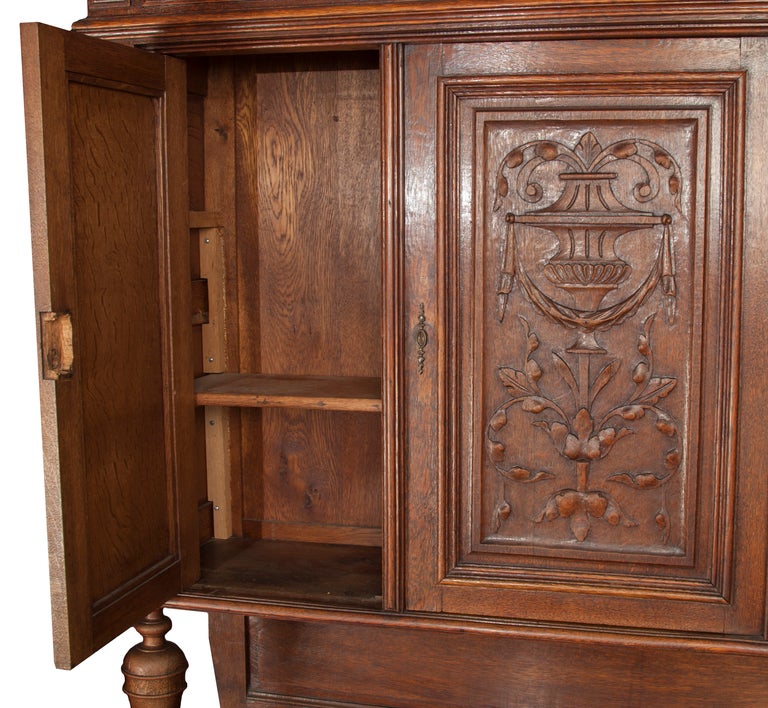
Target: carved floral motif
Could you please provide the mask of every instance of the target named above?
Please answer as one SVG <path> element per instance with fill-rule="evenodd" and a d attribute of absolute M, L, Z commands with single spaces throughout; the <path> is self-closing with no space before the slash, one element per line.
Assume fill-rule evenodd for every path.
<path fill-rule="evenodd" d="M 514 459 L 514 451 L 508 450 L 501 438 L 501 433 L 508 424 L 508 411 L 515 406 L 534 417 L 533 425 L 545 431 L 559 455 L 572 463 L 573 475 L 572 484 L 558 489 L 545 498 L 535 520 L 536 524 L 566 518 L 577 541 L 586 540 L 593 520 L 601 520 L 611 525 L 635 526 L 636 522 L 621 506 L 610 490 L 592 487 L 590 480 L 591 463 L 608 457 L 620 440 L 636 434 L 636 422 L 648 415 L 654 418 L 656 433 L 670 440 L 663 460 L 653 461 L 643 472 L 618 470 L 608 476 L 607 482 L 624 485 L 639 491 L 664 488 L 678 471 L 681 460 L 678 441 L 679 425 L 659 403 L 672 392 L 677 382 L 675 378 L 655 375 L 651 342 L 651 330 L 654 319 L 652 315 L 647 318 L 637 339 L 637 358 L 629 374 L 634 391 L 621 400 L 602 402 L 601 394 L 619 372 L 621 363 L 616 359 L 609 360 L 592 379 L 584 353 L 553 352 L 551 363 L 546 370 L 535 355 L 540 345 L 539 338 L 524 318 L 520 318 L 526 331 L 527 353 L 523 368 L 499 367 L 498 376 L 510 396 L 491 414 L 486 435 L 489 456 L 497 472 L 509 481 L 519 484 L 529 484 L 556 477 L 552 470 L 531 468 Z M 544 384 L 555 372 L 570 391 L 571 404 L 567 406 L 548 391 Z M 669 514 L 663 492 L 655 520 L 665 542 L 669 535 Z M 510 502 L 504 498 L 495 512 L 495 531 L 511 513 Z"/>
<path fill-rule="evenodd" d="M 544 431 L 560 458 L 566 460 L 572 477 L 551 493 L 543 492 L 533 523 L 542 524 L 565 518 L 576 541 L 585 542 L 595 521 L 632 528 L 638 523 L 618 501 L 612 485 L 622 485 L 640 494 L 658 489 L 659 505 L 654 519 L 664 544 L 670 539 L 670 520 L 665 489 L 681 468 L 679 423 L 660 403 L 675 390 L 677 378 L 655 374 L 651 337 L 655 315 L 646 316 L 636 336 L 636 353 L 624 357 L 632 362 L 627 386 L 616 385 L 623 360 L 608 353 L 597 340 L 598 331 L 620 326 L 634 316 L 656 288 L 661 287 L 666 323 L 674 322 L 676 290 L 671 214 L 636 209 L 616 194 L 631 194 L 636 203 L 652 207 L 661 193 L 679 210 L 682 180 L 678 164 L 662 146 L 644 139 L 621 140 L 603 148 L 592 132 L 584 133 L 573 149 L 557 141 L 539 140 L 520 145 L 504 157 L 497 171 L 494 212 L 511 203 L 537 204 L 557 190 L 549 206 L 529 211 L 506 211 L 497 294 L 498 319 L 503 324 L 510 293 L 516 281 L 527 298 L 544 316 L 569 330 L 577 330 L 577 340 L 564 351 L 553 348 L 550 362 L 541 360 L 539 336 L 522 316 L 528 348 L 522 367 L 500 366 L 496 372 L 509 397 L 491 413 L 486 431 L 487 452 L 496 472 L 513 485 L 535 485 L 564 473 L 525 464 L 505 442 L 504 433 L 514 406 L 533 417 L 532 425 Z M 614 469 L 597 484 L 591 478 L 593 464 L 609 457 L 616 445 L 638 445 L 638 455 L 649 454 L 639 443 L 648 433 L 648 426 L 639 423 L 647 415 L 654 420 L 653 434 L 668 440 L 662 459 L 648 460 L 641 471 Z M 559 250 L 534 271 L 527 266 L 514 228 L 543 230 L 557 238 Z M 629 279 L 637 264 L 616 255 L 615 241 L 634 232 L 636 237 L 659 239 L 656 254 L 642 278 Z M 513 512 L 506 490 L 493 515 L 494 532 L 498 531 Z M 555 185 L 538 182 L 542 166 L 551 165 L 543 175 L 553 182 L 553 163 L 563 166 Z M 555 393 L 556 383 L 568 389 L 570 402 Z M 618 181 L 631 179 L 634 184 L 614 188 Z M 610 293 L 616 293 L 608 304 L 602 304 Z"/>

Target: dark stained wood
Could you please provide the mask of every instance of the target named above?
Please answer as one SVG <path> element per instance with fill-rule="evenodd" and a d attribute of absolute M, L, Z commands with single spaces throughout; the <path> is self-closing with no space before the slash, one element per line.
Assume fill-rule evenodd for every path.
<path fill-rule="evenodd" d="M 184 587 L 173 606 L 211 611 L 211 640 L 222 706 L 422 706 L 765 705 L 768 701 L 768 493 L 764 470 L 768 276 L 765 136 L 768 131 L 768 3 L 755 1 L 449 0 L 92 0 L 78 31 L 119 40 L 106 46 L 45 29 L 24 31 L 26 52 L 45 33 L 50 41 L 26 70 L 38 306 L 45 322 L 71 315 L 73 366 L 55 367 L 69 337 L 65 326 L 44 347 L 54 381 L 42 382 L 57 663 L 69 666 Z M 189 57 L 189 86 L 181 63 L 131 51 L 122 42 Z M 146 504 L 152 519 L 116 518 Z"/>
<path fill-rule="evenodd" d="M 237 297 L 240 371 L 274 376 L 379 377 L 381 372 L 381 252 L 379 147 L 380 143 L 379 86 L 376 55 L 369 53 L 244 58 L 235 63 L 235 105 L 237 132 L 237 263 L 229 266 L 238 276 Z M 381 421 L 376 416 L 270 408 L 259 412 L 241 411 L 243 517 L 246 528 L 255 529 L 262 522 L 276 530 L 295 524 L 380 528 L 382 508 Z M 361 404 L 367 410 L 380 406 L 380 386 L 370 382 Z M 347 407 L 341 400 L 326 408 Z M 375 405 L 369 398 L 377 386 Z"/>
<path fill-rule="evenodd" d="M 194 517 L 176 518 L 177 502 L 183 509 L 189 491 L 178 471 L 186 466 L 186 452 L 176 446 L 175 434 L 188 438 L 192 398 L 189 328 L 189 272 L 186 225 L 185 91 L 183 66 L 176 61 L 90 40 L 37 24 L 22 27 L 25 62 L 26 109 L 30 119 L 30 176 L 38 311 L 68 312 L 72 317 L 74 359 L 71 378 L 41 384 L 41 400 L 49 430 L 46 447 L 56 662 L 71 667 L 173 595 L 185 579 L 195 576 L 197 529 Z M 165 163 L 164 150 L 174 151 L 181 161 Z"/>
<path fill-rule="evenodd" d="M 256 412 L 251 409 L 241 409 L 245 427 L 255 415 L 261 416 L 265 430 L 281 430 L 280 436 L 263 436 L 263 460 L 251 458 L 253 443 L 243 435 L 244 523 L 257 522 L 274 523 L 274 534 L 284 524 L 303 524 L 312 535 L 312 525 L 320 525 L 381 528 L 381 451 L 368 445 L 371 415 L 354 412 L 266 408 Z M 261 470 L 258 475 L 251 470 Z"/>
<path fill-rule="evenodd" d="M 239 145 L 237 150 L 238 202 L 238 245 L 240 345 L 240 371 L 274 374 L 380 376 L 381 247 L 379 149 L 380 135 L 377 57 L 369 54 L 254 58 L 237 62 L 235 87 Z"/>
<path fill-rule="evenodd" d="M 214 51 L 245 52 L 279 48 L 371 46 L 374 42 L 419 42 L 429 38 L 442 41 L 531 39 L 590 38 L 662 37 L 755 34 L 765 34 L 768 27 L 768 9 L 764 2 L 728 2 L 636 0 L 619 3 L 608 0 L 577 0 L 566 4 L 553 0 L 530 0 L 522 2 L 498 2 L 494 0 L 388 0 L 319 2 L 314 0 L 275 3 L 268 0 L 228 0 L 224 10 L 215 2 L 157 0 L 129 8 L 107 2 L 92 5 L 89 19 L 75 24 L 78 29 L 132 44 L 184 54 L 204 53 Z"/>
<path fill-rule="evenodd" d="M 382 173 L 381 218 L 383 238 L 382 259 L 382 319 L 383 351 L 382 410 L 382 451 L 384 503 L 383 532 L 384 609 L 399 610 L 403 608 L 404 572 L 403 564 L 404 508 L 404 428 L 403 403 L 404 333 L 401 325 L 407 305 L 403 300 L 404 249 L 402 240 L 404 185 L 403 138 L 401 121 L 403 56 L 402 47 L 386 44 L 380 51 L 382 130 L 381 167 Z"/>
<path fill-rule="evenodd" d="M 250 618 L 247 635 L 251 649 L 248 692 L 253 705 L 301 705 L 301 699 L 358 706 L 383 705 L 399 708 L 429 706 L 513 706 L 517 707 L 565 705 L 583 708 L 617 702 L 624 706 L 638 707 L 662 703 L 675 706 L 698 705 L 760 706 L 768 693 L 768 682 L 762 668 L 763 658 L 696 651 L 687 656 L 670 647 L 609 646 L 597 640 L 587 643 L 484 635 L 471 631 L 434 631 L 405 627 L 353 626 L 342 621 L 309 623 L 262 619 Z M 704 688 L 702 680 L 705 676 L 718 677 Z"/>
<path fill-rule="evenodd" d="M 211 612 L 209 616 L 209 635 L 213 658 L 216 680 L 221 708 L 245 708 L 248 675 L 247 658 L 247 643 L 242 639 L 247 630 L 246 626 L 247 618 L 241 615 Z"/>
<path fill-rule="evenodd" d="M 195 400 L 198 405 L 232 406 L 239 407 L 290 407 L 348 411 L 381 412 L 381 380 L 373 377 L 282 376 L 257 374 L 210 374 L 195 380 Z"/>
<path fill-rule="evenodd" d="M 337 525 L 329 523 L 278 521 L 261 521 L 250 519 L 244 519 L 244 536 L 255 538 L 278 540 L 365 546 L 382 546 L 382 532 L 381 528 L 354 526 L 349 524 Z"/>
<path fill-rule="evenodd" d="M 381 548 L 353 546 L 244 539 L 212 540 L 201 548 L 202 571 L 200 579 L 185 590 L 185 594 L 257 600 L 275 600 L 345 607 L 381 608 Z"/>
<path fill-rule="evenodd" d="M 406 309 L 403 314 L 404 341 L 404 397 L 406 420 L 404 447 L 404 468 L 410 472 L 406 477 L 405 493 L 407 508 L 405 531 L 406 554 L 405 605 L 413 608 L 430 607 L 439 610 L 439 595 L 435 592 L 434 578 L 438 577 L 436 547 L 440 535 L 434 531 L 440 528 L 437 503 L 438 481 L 435 471 L 441 469 L 444 439 L 439 438 L 439 419 L 437 413 L 441 369 L 440 363 L 445 355 L 445 340 L 438 328 L 442 319 L 438 292 L 445 284 L 437 282 L 436 250 L 439 246 L 435 233 L 436 153 L 436 92 L 423 90 L 424 77 L 438 74 L 439 46 L 417 51 L 413 48 L 404 50 L 403 101 L 404 163 L 410 166 L 404 173 L 405 201 L 403 223 L 404 251 L 407 257 L 403 288 Z M 424 354 L 423 374 L 418 374 L 418 345 L 416 341 L 422 304 L 424 308 L 424 328 L 427 338 Z M 414 557 L 414 549 L 418 549 L 418 558 Z"/>
<path fill-rule="evenodd" d="M 739 497 L 737 490 L 755 485 L 754 470 L 738 465 L 731 452 L 734 435 L 751 438 L 750 423 L 737 404 L 742 279 L 741 219 L 745 88 L 739 45 L 730 39 L 693 41 L 615 41 L 610 46 L 612 74 L 603 74 L 604 46 L 585 43 L 439 45 L 409 49 L 406 58 L 406 159 L 420 165 L 435 152 L 436 205 L 422 175 L 414 176 L 412 221 L 406 223 L 407 243 L 414 242 L 414 291 L 432 283 L 425 310 L 436 323 L 436 351 L 427 347 L 425 374 L 409 368 L 410 435 L 418 440 L 408 461 L 410 510 L 408 523 L 409 607 L 460 613 L 471 607 L 487 615 L 763 636 L 766 541 L 735 546 L 732 535 L 766 513 L 765 499 Z M 564 193 L 569 183 L 611 180 L 601 203 Z M 640 176 L 620 171 L 630 151 L 633 159 L 651 150 Z M 656 179 L 660 189 L 636 199 L 631 191 L 643 179 Z M 625 269 L 617 282 L 593 282 L 603 266 Z M 760 104 L 748 116 L 762 126 L 768 114 Z M 425 74 L 432 77 L 431 102 L 422 99 Z M 648 72 L 640 82 L 630 78 L 629 69 Z M 581 267 L 586 278 L 575 283 L 568 279 Z M 438 455 L 436 463 L 425 461 L 425 448 Z M 761 81 L 762 68 L 752 67 L 753 80 Z M 435 409 L 432 419 L 423 415 L 421 405 Z"/>

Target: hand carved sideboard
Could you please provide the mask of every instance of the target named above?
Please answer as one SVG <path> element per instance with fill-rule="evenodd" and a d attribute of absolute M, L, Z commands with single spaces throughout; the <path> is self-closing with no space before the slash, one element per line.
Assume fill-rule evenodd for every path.
<path fill-rule="evenodd" d="M 164 606 L 207 611 L 221 706 L 398 706 L 765 705 L 768 700 L 768 443 L 765 435 L 768 265 L 768 2 L 434 1 L 90 0 L 88 17 L 68 32 L 40 25 L 22 26 L 57 665 L 72 667 L 133 624 L 145 640 L 125 658 L 126 689 L 134 705 L 178 705 L 184 686 L 184 654 L 165 640 Z"/>

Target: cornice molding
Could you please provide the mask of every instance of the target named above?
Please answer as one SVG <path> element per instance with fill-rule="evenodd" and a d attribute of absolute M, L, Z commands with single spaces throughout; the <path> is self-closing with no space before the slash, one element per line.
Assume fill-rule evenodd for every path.
<path fill-rule="evenodd" d="M 230 3 L 146 0 L 127 8 L 124 3 L 92 2 L 90 16 L 74 25 L 74 29 L 96 36 L 159 51 L 188 55 L 221 52 L 263 51 L 278 48 L 318 48 L 371 46 L 386 42 L 406 42 L 559 39 L 768 35 L 768 2 L 704 2 L 697 0 L 670 2 L 639 0 L 612 2 L 605 0 L 573 0 L 567 3 L 548 0 L 529 0 L 522 2 L 404 0 L 322 2 L 310 0 L 276 3 L 262 0 L 236 1 Z"/>

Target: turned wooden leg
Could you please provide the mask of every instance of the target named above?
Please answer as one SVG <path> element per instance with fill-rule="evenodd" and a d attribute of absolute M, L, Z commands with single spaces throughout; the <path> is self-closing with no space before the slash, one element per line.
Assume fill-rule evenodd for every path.
<path fill-rule="evenodd" d="M 177 645 L 166 640 L 165 636 L 172 626 L 171 620 L 160 609 L 150 614 L 134 628 L 143 636 L 143 641 L 129 650 L 125 657 L 122 668 L 125 679 L 123 690 L 128 696 L 132 708 L 179 708 L 183 692 L 186 687 L 185 674 L 188 665 L 185 655 Z"/>

